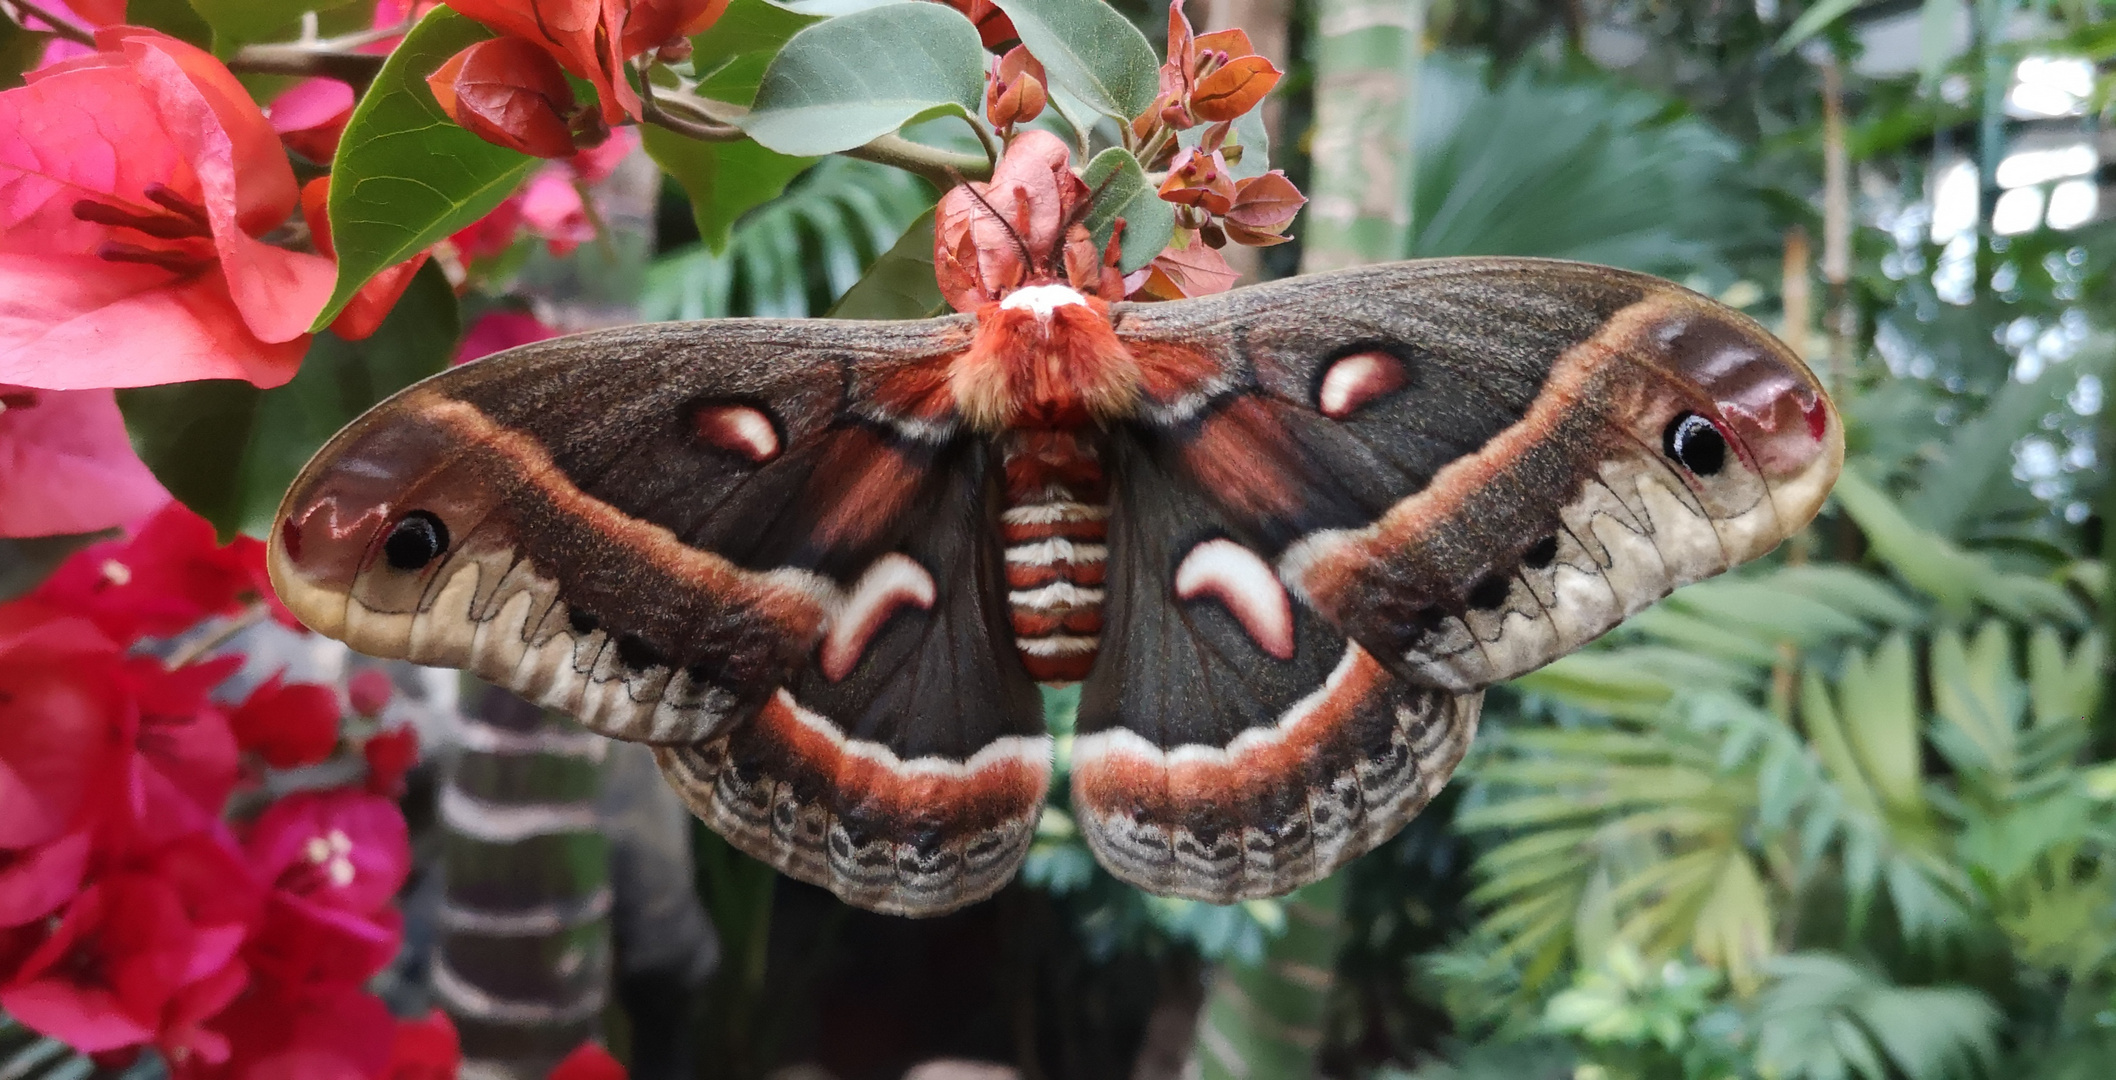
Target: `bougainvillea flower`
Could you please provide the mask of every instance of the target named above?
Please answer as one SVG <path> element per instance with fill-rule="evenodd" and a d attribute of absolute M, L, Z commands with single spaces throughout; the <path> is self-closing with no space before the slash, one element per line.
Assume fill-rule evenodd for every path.
<path fill-rule="evenodd" d="M 409 259 L 379 271 L 358 289 L 330 324 L 331 331 L 346 340 L 363 340 L 374 333 L 409 286 L 414 276 L 430 257 L 430 251 L 423 251 Z M 329 176 L 314 179 L 304 186 L 301 195 L 304 219 L 309 224 L 313 245 L 327 257 L 336 259 L 327 212 Z"/>
<path fill-rule="evenodd" d="M 119 674 L 124 659 L 121 647 L 92 623 L 32 600 L 0 605 L 0 926 L 20 926 L 57 910 L 77 892 L 87 869 L 97 826 L 117 801 L 124 735 L 132 713 Z"/>
<path fill-rule="evenodd" d="M 519 37 L 502 37 L 469 46 L 449 59 L 426 80 L 442 110 L 460 126 L 487 141 L 529 155 L 547 158 L 569 157 L 577 151 L 569 122 L 578 107 L 566 75 L 551 55 Z"/>
<path fill-rule="evenodd" d="M 227 1044 L 200 1028 L 200 1021 L 226 1005 L 242 987 L 245 973 L 231 959 L 226 934 L 202 934 L 177 887 L 155 874 L 122 871 L 97 880 L 76 896 L 51 936 L 32 953 L 0 993 L 0 1006 L 20 1023 L 89 1053 L 156 1041 L 174 1056 L 217 1056 Z"/>
<path fill-rule="evenodd" d="M 1285 242 L 1289 239 L 1283 232 L 1307 200 L 1280 170 L 1272 170 L 1262 175 L 1243 179 L 1237 182 L 1232 205 L 1224 214 L 1222 224 L 1228 238 L 1245 245 L 1267 246 Z"/>
<path fill-rule="evenodd" d="M 563 167 L 547 167 L 534 174 L 518 194 L 521 222 L 530 233 L 544 240 L 552 254 L 559 257 L 570 255 L 580 244 L 592 240 L 595 235 L 594 223 L 587 211 L 581 189 L 571 172 Z"/>
<path fill-rule="evenodd" d="M 0 384 L 0 537 L 28 537 L 89 533 L 126 525 L 168 502 L 170 497 L 134 451 L 111 390 L 50 391 Z"/>
<path fill-rule="evenodd" d="M 1184 148 L 1171 164 L 1166 179 L 1157 191 L 1163 200 L 1182 205 L 1195 206 L 1212 215 L 1223 215 L 1232 207 L 1236 192 L 1236 185 L 1219 150 L 1203 153 L 1194 148 Z"/>
<path fill-rule="evenodd" d="M 45 0 L 37 6 L 42 10 L 72 24 L 75 28 L 90 30 L 125 23 L 128 0 Z M 26 27 L 33 30 L 45 29 L 44 22 L 30 17 L 23 22 Z"/>
<path fill-rule="evenodd" d="M 389 1062 L 380 1080 L 456 1080 L 461 1061 L 459 1036 L 452 1022 L 444 1012 L 436 1009 L 419 1019 L 397 1021 L 390 1047 Z"/>
<path fill-rule="evenodd" d="M 0 93 L 0 381 L 49 389 L 135 386 L 205 378 L 240 378 L 265 387 L 290 380 L 306 349 L 308 326 L 331 292 L 335 270 L 328 258 L 275 247 L 259 238 L 285 224 L 298 203 L 298 187 L 276 132 L 225 66 L 201 50 L 153 31 L 122 26 L 98 32 L 96 54 L 31 73 L 27 85 Z"/>
<path fill-rule="evenodd" d="M 982 44 L 988 49 L 1019 37 L 1018 33 L 1007 15 L 990 0 L 939 0 L 964 14 L 976 27 L 979 32 Z"/>
<path fill-rule="evenodd" d="M 170 1062 L 172 1080 L 371 1080 L 386 1075 L 395 1023 L 382 1001 L 355 986 L 289 987 L 259 978 L 212 1023 L 227 1038 L 231 1049 L 224 1061 L 207 1061 L 196 1058 Z"/>
<path fill-rule="evenodd" d="M 368 768 L 366 791 L 393 800 L 404 792 L 406 775 L 418 760 L 418 739 L 416 730 L 409 725 L 402 725 L 373 735 L 363 744 L 362 753 Z"/>
<path fill-rule="evenodd" d="M 347 697 L 350 708 L 358 715 L 371 718 L 380 716 L 394 695 L 394 685 L 387 671 L 376 667 L 365 667 L 351 674 L 347 680 Z"/>
<path fill-rule="evenodd" d="M 304 683 L 285 684 L 277 673 L 255 689 L 230 715 L 230 726 L 238 745 L 245 751 L 256 753 L 273 768 L 288 769 L 318 763 L 329 757 L 338 743 L 340 712 L 336 691 L 327 685 Z"/>
<path fill-rule="evenodd" d="M 86 873 L 93 850 L 93 835 L 87 828 L 17 852 L 0 850 L 0 927 L 19 927 L 36 922 L 65 905 L 78 891 Z M 0 965 L 0 980 L 9 969 Z"/>
<path fill-rule="evenodd" d="M 1071 170 L 1065 142 L 1049 132 L 1031 129 L 1011 141 L 990 182 L 958 185 L 942 197 L 936 212 L 935 249 L 936 278 L 943 295 L 956 310 L 969 312 L 1035 280 L 1040 271 L 1057 280 L 1056 267 L 1073 287 L 1114 300 L 1122 296 L 1121 276 L 1115 268 L 1116 237 L 1099 253 L 1081 223 L 1091 192 Z"/>
<path fill-rule="evenodd" d="M 1047 101 L 1046 87 L 1048 80 L 1042 65 L 1022 46 L 1017 46 L 994 62 L 987 79 L 986 108 L 987 118 L 996 126 L 1003 129 L 1032 120 L 1041 113 Z"/>
<path fill-rule="evenodd" d="M 410 862 L 407 827 L 401 812 L 389 799 L 350 789 L 294 793 L 271 804 L 252 826 L 246 847 L 251 867 L 277 888 L 312 900 L 320 905 L 366 915 L 386 907 L 407 878 Z"/>
<path fill-rule="evenodd" d="M 346 124 L 356 103 L 356 97 L 351 85 L 336 79 L 319 77 L 303 80 L 275 97 L 267 110 L 269 121 L 286 146 L 314 162 L 325 165 L 332 160 Z"/>
<path fill-rule="evenodd" d="M 169 669 L 151 657 L 129 658 L 121 672 L 121 681 L 131 695 L 136 718 L 126 736 L 130 751 L 124 782 L 134 819 L 131 827 L 147 842 L 167 840 L 210 827 L 216 821 L 239 776 L 239 751 L 224 711 L 209 701 L 209 692 L 242 665 L 241 656 L 226 656 Z"/>
<path fill-rule="evenodd" d="M 543 322 L 530 312 L 495 310 L 482 315 L 470 326 L 453 362 L 461 364 L 517 346 L 560 336 L 565 332 Z"/>
<path fill-rule="evenodd" d="M 628 1080 L 628 1072 L 619 1061 L 597 1042 L 585 1042 L 554 1066 L 548 1076 L 548 1080 Z"/>
<path fill-rule="evenodd" d="M 1149 264 L 1147 279 L 1135 290 L 1142 298 L 1164 300 L 1210 295 L 1231 289 L 1240 276 L 1216 250 L 1204 243 L 1196 232 L 1178 229 L 1174 242 Z"/>
<path fill-rule="evenodd" d="M 119 645 L 90 622 L 34 601 L 0 605 L 0 849 L 25 849 L 57 839 L 74 828 L 100 782 L 111 773 L 118 759 L 118 733 L 126 720 L 128 705 L 116 674 L 124 659 Z"/>
<path fill-rule="evenodd" d="M 523 230 L 545 240 L 554 254 L 562 257 L 594 235 L 593 223 L 582 200 L 582 190 L 607 180 L 625 159 L 640 148 L 640 138 L 635 127 L 618 130 L 600 144 L 580 151 L 570 158 L 544 165 L 528 182 L 485 217 L 453 235 L 449 242 L 466 262 L 506 252 Z"/>
<path fill-rule="evenodd" d="M 161 1010 L 176 989 L 175 973 L 182 968 L 190 942 L 179 899 L 171 888 L 144 875 L 125 875 L 90 885 L 76 897 L 51 937 L 26 959 L 10 984 L 0 988 L 0 1006 L 24 1025 L 88 1053 L 150 1042 Z"/>
<path fill-rule="evenodd" d="M 269 895 L 260 925 L 244 947 L 243 960 L 266 982 L 293 988 L 358 987 L 391 963 L 402 942 L 401 916 L 392 908 L 367 915 L 330 907 L 280 889 Z"/>
<path fill-rule="evenodd" d="M 1160 71 L 1160 94 L 1147 111 L 1133 120 L 1133 131 L 1142 137 L 1161 124 L 1184 130 L 1198 123 L 1229 121 L 1251 110 L 1277 83 L 1283 75 L 1266 59 L 1256 54 L 1245 31 L 1234 29 L 1196 36 L 1179 0 L 1169 5 L 1166 59 Z"/>
<path fill-rule="evenodd" d="M 602 118 L 613 125 L 627 117 L 642 119 L 642 104 L 624 69 L 627 59 L 701 32 L 718 19 L 730 0 L 450 0 L 447 5 L 504 35 L 521 38 L 547 53 L 567 71 L 593 85 L 599 96 Z"/>
<path fill-rule="evenodd" d="M 225 546 L 219 544 L 210 523 L 173 500 L 149 517 L 132 538 L 95 544 L 71 556 L 31 595 L 52 606 L 88 618 L 118 642 L 128 644 L 142 636 L 171 636 L 210 616 L 239 613 L 246 598 L 267 592 L 263 545 L 255 539 L 240 536 Z"/>

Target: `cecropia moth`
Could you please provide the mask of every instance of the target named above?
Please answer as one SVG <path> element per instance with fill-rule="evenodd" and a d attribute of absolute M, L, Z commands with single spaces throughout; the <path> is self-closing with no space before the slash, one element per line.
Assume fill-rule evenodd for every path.
<path fill-rule="evenodd" d="M 288 491 L 270 547 L 280 596 L 307 624 L 366 653 L 467 668 L 612 737 L 654 743 L 664 772 L 700 816 L 742 850 L 865 908 L 916 915 L 943 913 L 992 894 L 1027 853 L 1052 769 L 1037 683 L 1081 683 L 1070 804 L 1094 852 L 1115 875 L 1150 892 L 1221 902 L 1279 894 L 1319 878 L 1394 834 L 1445 782 L 1473 736 L 1482 690 L 1572 651 L 1675 588 L 1764 554 L 1813 518 L 1840 468 L 1843 428 L 1821 385 L 1794 354 L 1746 316 L 1662 280 L 1592 265 L 1515 258 L 1413 262 L 1311 276 L 1171 303 L 1110 302 L 1113 278 L 1075 235 L 1050 237 L 1030 271 L 967 313 L 913 322 L 730 320 L 613 329 L 527 345 L 426 380 L 381 404 L 331 440 Z"/>

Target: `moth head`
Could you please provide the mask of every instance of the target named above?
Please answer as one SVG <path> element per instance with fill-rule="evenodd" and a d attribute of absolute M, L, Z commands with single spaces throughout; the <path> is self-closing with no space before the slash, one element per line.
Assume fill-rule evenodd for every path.
<path fill-rule="evenodd" d="M 1753 321 L 1728 309 L 1699 305 L 1659 321 L 1649 334 L 1661 365 L 1678 376 L 1677 392 L 1658 399 L 1648 411 L 1647 422 L 1658 429 L 1640 432 L 1711 504 L 1716 497 L 1739 501 L 1768 499 L 1776 524 L 1770 544 L 1801 529 L 1818 512 L 1841 467 L 1844 449 L 1842 423 L 1820 382 L 1795 353 Z M 1755 492 L 1744 500 L 1739 491 Z"/>
<path fill-rule="evenodd" d="M 268 567 L 274 588 L 288 608 L 307 625 L 327 635 L 345 637 L 350 608 L 355 600 L 370 612 L 398 614 L 414 611 L 434 576 L 458 553 L 472 528 L 487 518 L 494 505 L 460 444 L 452 446 L 433 425 L 376 419 L 405 406 L 390 402 L 337 437 L 307 465 L 282 502 L 268 546 Z"/>

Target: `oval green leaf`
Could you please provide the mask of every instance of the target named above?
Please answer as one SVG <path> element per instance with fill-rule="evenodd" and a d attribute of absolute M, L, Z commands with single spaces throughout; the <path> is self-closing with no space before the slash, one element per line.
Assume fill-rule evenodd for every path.
<path fill-rule="evenodd" d="M 930 209 L 912 222 L 894 245 L 880 256 L 827 313 L 830 318 L 853 319 L 914 319 L 930 317 L 947 309 L 937 284 L 934 263 L 934 211 Z"/>
<path fill-rule="evenodd" d="M 994 0 L 1013 22 L 1023 44 L 1041 62 L 1054 84 L 1064 88 L 1096 110 L 1120 120 L 1128 120 L 1146 111 L 1158 96 L 1160 62 L 1148 40 L 1128 19 L 1100 0 Z"/>
<path fill-rule="evenodd" d="M 733 224 L 746 212 L 782 194 L 788 183 L 817 160 L 783 155 L 747 140 L 709 142 L 691 139 L 659 127 L 641 127 L 644 148 L 661 169 L 680 184 L 690 199 L 692 213 L 702 241 L 716 254 L 726 249 Z"/>
<path fill-rule="evenodd" d="M 791 156 L 816 156 L 855 148 L 913 121 L 951 112 L 973 117 L 982 104 L 985 55 L 974 26 L 959 13 L 935 3 L 892 4 L 823 21 L 795 33 L 766 69 L 751 112 L 742 121 L 743 129 L 766 148 Z"/>
<path fill-rule="evenodd" d="M 1126 224 L 1120 242 L 1119 267 L 1128 274 L 1145 266 L 1167 246 L 1176 228 L 1173 207 L 1161 199 L 1134 155 L 1113 146 L 1092 158 L 1082 177 L 1095 198 L 1085 220 L 1099 252 L 1107 244 L 1117 219 L 1122 218 Z"/>
<path fill-rule="evenodd" d="M 482 140 L 449 120 L 427 88 L 425 78 L 461 48 L 493 36 L 484 26 L 440 6 L 421 19 L 389 57 L 350 118 L 334 159 L 328 211 L 339 266 L 334 294 L 313 325 L 316 330 L 327 326 L 352 296 L 375 273 L 405 260 L 485 215 L 512 193 L 539 160 Z"/>

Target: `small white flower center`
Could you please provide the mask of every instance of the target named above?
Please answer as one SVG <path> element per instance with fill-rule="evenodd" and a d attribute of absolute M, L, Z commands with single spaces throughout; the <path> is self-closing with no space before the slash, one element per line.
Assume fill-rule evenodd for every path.
<path fill-rule="evenodd" d="M 1023 287 L 1011 293 L 1000 301 L 1001 310 L 1012 310 L 1027 307 L 1040 317 L 1047 317 L 1057 308 L 1070 305 L 1085 305 L 1086 301 L 1082 294 L 1068 286 L 1052 284 Z"/>

